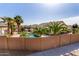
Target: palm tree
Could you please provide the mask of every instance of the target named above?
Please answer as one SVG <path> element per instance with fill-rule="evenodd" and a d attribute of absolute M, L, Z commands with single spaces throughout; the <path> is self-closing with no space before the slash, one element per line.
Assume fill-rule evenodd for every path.
<path fill-rule="evenodd" d="M 12 19 L 10 23 L 10 25 L 11 35 L 13 34 L 13 30 L 14 32 L 16 28 L 15 25 L 14 19 Z"/>
<path fill-rule="evenodd" d="M 68 28 L 65 24 L 56 22 L 54 22 L 50 24 L 49 23 L 48 27 L 42 27 L 44 28 L 40 27 L 37 27 L 35 28 L 33 33 L 34 33 L 40 36 L 43 35 L 50 35 L 48 34 L 52 35 L 56 35 L 60 34 L 69 33 L 70 32 L 70 28 L 69 30 Z"/>
<path fill-rule="evenodd" d="M 18 15 L 19 16 L 16 16 L 14 17 L 15 21 L 17 23 L 18 29 L 18 33 L 20 30 L 20 26 L 22 22 L 23 24 L 23 20 L 22 17 Z"/>
<path fill-rule="evenodd" d="M 49 31 L 47 27 L 42 27 L 44 28 L 40 27 L 36 27 L 33 32 L 35 34 L 39 36 L 44 35 L 48 35 Z"/>
<path fill-rule="evenodd" d="M 61 33 L 67 30 L 67 26 L 66 25 L 62 23 L 54 22 L 55 23 L 50 23 L 52 24 L 48 26 L 49 28 L 50 34 L 52 34 L 56 35 Z"/>
<path fill-rule="evenodd" d="M 43 35 L 48 35 L 49 31 L 49 28 L 47 27 L 43 27 L 45 28 L 41 28 L 41 31 Z"/>
<path fill-rule="evenodd" d="M 42 28 L 38 27 L 36 27 L 33 32 L 35 34 L 41 36 L 43 32 L 42 33 Z"/>
<path fill-rule="evenodd" d="M 8 17 L 4 17 L 0 19 L 4 20 L 4 22 L 7 22 L 8 28 L 8 35 L 9 33 L 12 34 L 12 23 L 10 23 L 14 20 L 12 18 Z M 10 30 L 11 28 L 11 32 Z"/>

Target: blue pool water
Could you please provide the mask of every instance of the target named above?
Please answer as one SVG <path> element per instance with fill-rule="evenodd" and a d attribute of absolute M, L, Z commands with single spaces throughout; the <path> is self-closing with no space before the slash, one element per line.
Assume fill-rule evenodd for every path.
<path fill-rule="evenodd" d="M 28 34 L 27 38 L 35 38 L 40 37 L 38 35 L 30 33 L 31 34 Z"/>
<path fill-rule="evenodd" d="M 30 33 L 29 38 L 37 38 L 33 35 L 35 34 L 31 34 Z"/>

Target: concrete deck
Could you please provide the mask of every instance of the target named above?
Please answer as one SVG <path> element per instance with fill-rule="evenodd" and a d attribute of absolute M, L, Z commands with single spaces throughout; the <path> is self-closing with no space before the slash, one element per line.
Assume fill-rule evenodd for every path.
<path fill-rule="evenodd" d="M 59 48 L 51 49 L 43 51 L 30 54 L 30 56 L 59 56 L 67 54 L 65 53 L 70 53 L 71 51 L 79 49 L 79 43 L 74 43 L 76 44 L 73 44 L 65 46 Z"/>

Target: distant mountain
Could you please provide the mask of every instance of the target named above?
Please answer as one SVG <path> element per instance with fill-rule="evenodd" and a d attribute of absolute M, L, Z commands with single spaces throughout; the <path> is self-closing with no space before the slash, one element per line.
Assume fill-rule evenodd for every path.
<path fill-rule="evenodd" d="M 46 27 L 52 23 L 54 22 L 52 22 L 48 22 L 39 24 L 27 25 L 29 26 L 25 25 L 27 29 L 28 28 L 32 28 L 41 27 Z M 67 26 L 63 21 L 55 21 L 55 22 L 62 23 Z"/>

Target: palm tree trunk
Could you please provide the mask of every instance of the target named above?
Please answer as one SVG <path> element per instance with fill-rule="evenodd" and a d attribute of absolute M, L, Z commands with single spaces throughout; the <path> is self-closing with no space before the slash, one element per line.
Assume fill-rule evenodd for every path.
<path fill-rule="evenodd" d="M 13 34 L 13 30 L 11 25 L 11 36 Z"/>
<path fill-rule="evenodd" d="M 19 27 L 21 26 L 17 25 L 18 27 L 18 33 L 19 31 L 20 28 Z"/>
<path fill-rule="evenodd" d="M 9 33 L 9 26 L 10 26 L 8 22 L 8 35 Z"/>

